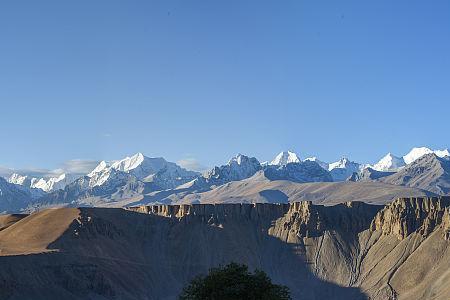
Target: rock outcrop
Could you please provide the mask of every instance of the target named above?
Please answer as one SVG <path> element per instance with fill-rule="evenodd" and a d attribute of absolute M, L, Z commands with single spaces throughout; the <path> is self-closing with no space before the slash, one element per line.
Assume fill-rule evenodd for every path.
<path fill-rule="evenodd" d="M 444 213 L 442 217 L 442 222 L 443 236 L 445 240 L 450 240 L 450 208 L 447 207 L 444 211 Z"/>
<path fill-rule="evenodd" d="M 289 204 L 270 204 L 266 203 L 244 204 L 236 203 L 238 204 L 193 204 L 171 205 L 153 205 L 132 207 L 126 208 L 129 210 L 166 217 L 184 218 L 195 217 L 208 218 L 213 217 L 222 219 L 229 218 L 243 218 L 254 219 L 262 216 L 263 218 L 281 216 L 289 210 Z"/>
<path fill-rule="evenodd" d="M 450 205 L 450 197 L 431 197 L 429 198 L 404 198 L 398 199 L 389 204 L 380 212 L 376 216 L 371 225 L 371 231 L 379 230 L 385 235 L 394 235 L 402 240 L 412 233 L 417 232 L 424 236 L 428 236 L 438 226 L 442 224 L 444 216 L 447 223 L 448 209 Z"/>
<path fill-rule="evenodd" d="M 360 202 L 349 202 L 332 206 L 313 205 L 310 201 L 291 203 L 288 211 L 281 219 L 276 221 L 282 225 L 283 230 L 288 230 L 290 235 L 294 234 L 300 238 L 318 237 L 323 235 L 327 231 L 336 231 L 355 236 L 360 232 L 368 228 L 371 220 L 381 207 L 367 204 Z"/>

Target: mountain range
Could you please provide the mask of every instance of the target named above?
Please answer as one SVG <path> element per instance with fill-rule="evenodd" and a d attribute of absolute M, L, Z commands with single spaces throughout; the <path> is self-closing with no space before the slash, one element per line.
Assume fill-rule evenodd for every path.
<path fill-rule="evenodd" d="M 372 203 L 386 203 L 396 197 L 446 195 L 450 194 L 450 156 L 448 150 L 433 150 L 423 147 L 419 147 L 400 157 L 389 153 L 373 165 L 354 162 L 345 157 L 333 163 L 326 163 L 314 157 L 302 159 L 294 151 L 283 151 L 268 163 L 261 163 L 255 158 L 240 154 L 233 157 L 224 165 L 214 167 L 203 174 L 185 169 L 160 157 L 148 157 L 141 153 L 115 161 L 101 161 L 92 171 L 82 176 L 71 174 L 62 174 L 53 178 L 36 178 L 26 174 L 13 174 L 0 182 L 0 211 L 9 212 L 32 211 L 52 206 L 100 206 L 117 207 L 135 204 L 163 203 L 167 204 L 182 203 L 241 202 L 290 202 L 304 200 L 312 200 L 322 203 L 329 201 L 352 200 L 360 200 Z"/>

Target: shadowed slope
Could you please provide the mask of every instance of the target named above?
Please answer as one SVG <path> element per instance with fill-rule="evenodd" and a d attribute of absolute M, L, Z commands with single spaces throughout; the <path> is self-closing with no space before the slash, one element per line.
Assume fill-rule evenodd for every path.
<path fill-rule="evenodd" d="M 0 215 L 0 231 L 5 229 L 23 218 L 27 216 L 27 214 L 9 214 L 7 215 Z"/>
<path fill-rule="evenodd" d="M 71 225 L 59 238 L 48 246 L 49 249 L 58 249 L 58 252 L 33 255 L 0 258 L 3 267 L 0 271 L 0 281 L 4 293 L 19 299 L 33 295 L 33 299 L 109 299 L 114 297 L 118 299 L 175 299 L 184 285 L 196 275 L 206 273 L 210 267 L 235 261 L 247 264 L 251 269 L 260 268 L 267 272 L 274 282 L 288 284 L 295 299 L 308 299 L 338 297 L 335 299 L 366 299 L 356 288 L 344 287 L 323 281 L 313 274 L 298 251 L 297 245 L 291 245 L 268 233 L 273 221 L 284 215 L 289 207 L 275 205 L 254 207 L 237 205 L 229 206 L 218 206 L 213 218 L 202 215 L 175 218 L 144 214 L 117 209 L 80 209 L 79 219 L 75 220 L 70 212 L 66 219 Z M 46 227 L 42 224 L 39 230 L 46 232 Z M 34 231 L 39 236 L 42 232 Z M 31 252 L 24 249 L 24 253 Z"/>

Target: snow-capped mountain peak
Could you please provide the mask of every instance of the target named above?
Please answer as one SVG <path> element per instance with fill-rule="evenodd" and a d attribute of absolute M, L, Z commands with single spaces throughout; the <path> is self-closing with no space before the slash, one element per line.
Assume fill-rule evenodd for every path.
<path fill-rule="evenodd" d="M 279 165 L 277 166 L 285 165 L 289 163 L 297 163 L 301 162 L 300 158 L 299 157 L 295 152 L 289 151 L 284 151 L 280 153 L 271 161 L 270 165 Z"/>
<path fill-rule="evenodd" d="M 212 169 L 204 175 L 204 178 L 208 184 L 220 185 L 232 181 L 241 180 L 249 177 L 255 174 L 259 170 L 262 168 L 259 162 L 256 158 L 247 156 L 245 155 L 239 154 L 229 160 L 227 164 L 219 167 L 217 166 Z"/>
<path fill-rule="evenodd" d="M 110 169 L 112 169 L 133 175 L 140 179 L 144 178 L 159 171 L 168 165 L 168 163 L 165 159 L 160 157 L 156 158 L 151 158 L 146 156 L 139 152 L 132 156 L 128 156 L 120 160 L 114 161 L 110 163 L 104 161 L 100 162 L 95 169 L 88 174 L 89 177 L 103 178 L 102 181 L 107 180 L 105 178 L 111 174 Z M 93 183 L 93 185 L 100 185 L 97 183 Z M 98 175 L 99 172 L 103 175 Z M 93 175 L 97 174 L 97 176 Z"/>
<path fill-rule="evenodd" d="M 437 156 L 442 158 L 446 157 L 450 157 L 450 153 L 448 149 L 444 149 L 442 150 L 435 150 L 434 152 Z"/>
<path fill-rule="evenodd" d="M 6 180 L 10 183 L 12 183 L 18 185 L 27 185 L 27 186 L 31 185 L 31 179 L 27 176 L 22 175 L 15 173 L 14 173 Z"/>
<path fill-rule="evenodd" d="M 231 165 L 235 163 L 235 164 L 240 165 L 241 165 L 244 158 L 244 161 L 247 157 L 246 156 L 239 153 L 240 154 L 238 154 L 230 159 L 228 162 L 228 165 Z"/>
<path fill-rule="evenodd" d="M 344 157 L 343 156 L 340 160 L 333 163 L 330 163 L 329 166 L 328 170 L 331 171 L 334 169 L 339 168 L 346 168 L 350 161 L 348 158 Z"/>
<path fill-rule="evenodd" d="M 113 168 L 120 171 L 127 172 L 137 168 L 138 167 L 145 161 L 147 157 L 146 157 L 141 153 L 139 152 L 134 155 L 130 157 L 127 157 L 121 160 L 117 161 L 112 164 L 112 168 Z"/>
<path fill-rule="evenodd" d="M 427 154 L 433 153 L 433 152 L 430 148 L 424 147 L 414 147 L 409 153 L 402 157 L 407 165 L 413 162 L 423 156 Z"/>
<path fill-rule="evenodd" d="M 343 181 L 350 177 L 353 173 L 361 171 L 360 170 L 360 164 L 350 161 L 348 158 L 344 157 L 339 160 L 339 161 L 332 163 L 329 164 L 329 168 L 328 169 L 334 181 Z"/>
<path fill-rule="evenodd" d="M 87 174 L 88 177 L 92 177 L 97 173 L 99 173 L 103 171 L 111 166 L 111 164 L 105 161 L 101 161 L 89 174 Z"/>
<path fill-rule="evenodd" d="M 109 163 L 104 161 L 100 162 L 95 169 L 88 174 L 90 187 L 99 186 L 103 185 L 107 182 L 117 179 L 121 181 L 125 178 L 124 173 L 128 176 L 133 176 L 139 180 L 147 182 L 158 182 L 158 184 L 167 187 L 178 184 L 179 182 L 183 183 L 188 179 L 190 180 L 198 175 L 196 172 L 188 171 L 171 162 L 166 161 L 163 157 L 148 157 L 139 152 L 132 156 L 123 158 L 123 159 Z M 166 181 L 164 185 L 162 181 Z"/>
<path fill-rule="evenodd" d="M 406 164 L 410 164 L 416 160 L 427 154 L 433 153 L 439 157 L 443 158 L 444 157 L 450 156 L 450 153 L 448 149 L 438 150 L 431 150 L 430 148 L 426 147 L 414 147 L 409 153 L 404 156 L 403 157 L 404 160 Z"/>
<path fill-rule="evenodd" d="M 63 173 L 55 177 L 47 178 L 49 179 L 31 177 L 26 175 L 22 175 L 15 173 L 8 178 L 8 182 L 11 183 L 35 189 L 40 189 L 46 192 L 49 192 L 55 190 L 64 188 L 68 184 L 74 181 L 76 178 L 75 176 Z"/>
<path fill-rule="evenodd" d="M 397 170 L 400 168 L 405 166 L 405 162 L 403 158 L 399 157 L 396 156 L 390 153 L 386 155 L 378 162 L 373 166 L 373 169 L 377 171 L 384 171 Z"/>

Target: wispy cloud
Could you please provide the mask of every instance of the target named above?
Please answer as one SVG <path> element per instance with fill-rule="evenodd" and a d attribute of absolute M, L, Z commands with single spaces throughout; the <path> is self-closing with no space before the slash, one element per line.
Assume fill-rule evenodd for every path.
<path fill-rule="evenodd" d="M 16 169 L 5 167 L 0 166 L 0 176 L 5 177 L 9 177 L 11 174 L 16 173 L 23 175 L 27 175 L 33 177 L 53 177 L 58 176 L 63 173 L 68 173 L 81 175 L 86 174 L 93 170 L 100 161 L 95 160 L 91 160 L 75 159 L 63 162 L 58 168 L 54 169 L 30 168 Z"/>
<path fill-rule="evenodd" d="M 17 173 L 21 175 L 26 175 L 34 177 L 44 177 L 58 175 L 64 172 L 59 172 L 59 173 L 55 170 L 44 169 L 36 168 L 12 169 L 14 168 L 2 167 L 0 165 L 0 176 L 5 177 L 9 177 L 12 173 Z"/>
<path fill-rule="evenodd" d="M 99 161 L 95 160 L 94 160 L 73 159 L 75 160 L 70 160 L 63 163 L 61 167 L 61 169 L 68 173 L 74 173 L 85 174 L 90 172 L 91 171 L 98 165 Z"/>
<path fill-rule="evenodd" d="M 197 159 L 193 158 L 185 158 L 180 160 L 179 161 L 178 159 L 177 164 L 186 169 L 195 171 L 199 172 L 203 172 L 207 170 L 208 168 L 208 167 L 200 163 Z"/>
<path fill-rule="evenodd" d="M 6 177 L 12 174 L 10 173 L 13 173 L 13 171 L 9 168 L 1 166 L 0 167 L 0 176 L 2 177 Z"/>

